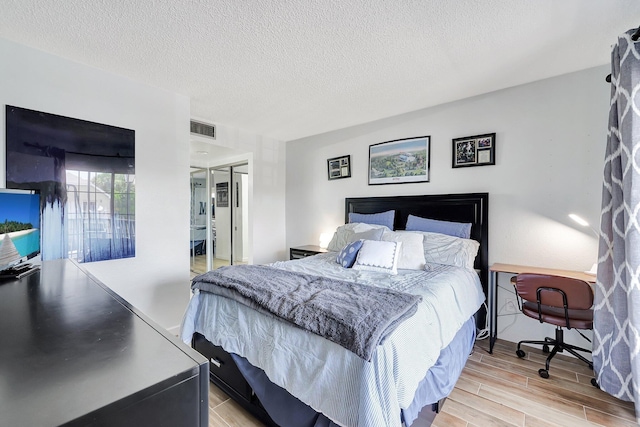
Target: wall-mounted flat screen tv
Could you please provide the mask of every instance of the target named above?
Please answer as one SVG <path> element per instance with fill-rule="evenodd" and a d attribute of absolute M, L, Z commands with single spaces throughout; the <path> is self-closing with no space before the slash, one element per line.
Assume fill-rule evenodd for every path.
<path fill-rule="evenodd" d="M 0 189 L 0 271 L 35 257 L 40 253 L 40 236 L 41 218 L 40 195 L 34 191 Z"/>

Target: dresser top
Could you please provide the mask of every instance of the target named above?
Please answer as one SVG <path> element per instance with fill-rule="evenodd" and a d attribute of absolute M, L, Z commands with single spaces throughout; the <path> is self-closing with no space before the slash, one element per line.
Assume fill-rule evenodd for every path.
<path fill-rule="evenodd" d="M 141 393 L 153 393 L 156 386 L 170 378 L 188 378 L 197 373 L 198 366 L 207 362 L 200 355 L 151 321 L 108 288 L 69 260 L 44 261 L 40 271 L 18 280 L 0 282 L 0 425 L 58 425 L 75 420 L 108 405 L 127 405 L 135 394 L 138 401 Z"/>

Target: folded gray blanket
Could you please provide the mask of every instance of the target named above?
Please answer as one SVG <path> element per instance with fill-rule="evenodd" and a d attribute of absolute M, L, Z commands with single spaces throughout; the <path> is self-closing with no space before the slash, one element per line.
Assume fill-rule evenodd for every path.
<path fill-rule="evenodd" d="M 256 306 L 309 331 L 324 337 L 346 348 L 365 360 L 370 360 L 376 348 L 401 322 L 414 314 L 422 297 L 388 289 L 283 270 L 272 267 L 253 265 L 225 266 L 193 278 L 192 288 L 228 297 L 255 308 Z"/>

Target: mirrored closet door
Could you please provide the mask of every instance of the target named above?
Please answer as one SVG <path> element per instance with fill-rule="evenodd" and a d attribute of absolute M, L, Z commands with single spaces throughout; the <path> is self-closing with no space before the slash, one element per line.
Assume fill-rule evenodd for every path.
<path fill-rule="evenodd" d="M 207 245 L 208 241 L 207 236 L 207 220 L 210 203 L 208 200 L 208 173 L 207 169 L 200 169 L 192 168 L 190 177 L 190 268 L 192 273 L 199 274 L 207 271 Z"/>
<path fill-rule="evenodd" d="M 248 262 L 248 205 L 248 164 L 211 168 L 211 175 L 210 180 L 212 188 L 212 198 L 214 205 L 213 227 L 215 231 L 216 241 L 216 248 L 213 259 L 213 269 L 225 265 L 242 264 Z"/>
<path fill-rule="evenodd" d="M 191 236 L 190 240 L 191 254 L 191 270 L 192 276 L 226 265 L 241 264 L 246 264 L 249 258 L 248 229 L 248 164 L 231 165 L 206 169 L 191 168 Z"/>

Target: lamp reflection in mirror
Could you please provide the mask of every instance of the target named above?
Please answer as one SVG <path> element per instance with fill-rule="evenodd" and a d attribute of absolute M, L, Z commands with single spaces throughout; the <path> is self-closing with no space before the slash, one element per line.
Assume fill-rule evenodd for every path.
<path fill-rule="evenodd" d="M 597 236 L 595 237 L 599 237 L 598 233 L 594 228 L 590 226 L 588 222 L 578 215 L 573 213 L 572 213 L 568 215 L 571 219 L 581 226 L 590 228 L 592 232 Z M 586 271 L 586 273 L 596 275 L 597 273 L 597 263 L 598 262 L 594 263 L 589 271 Z"/>

